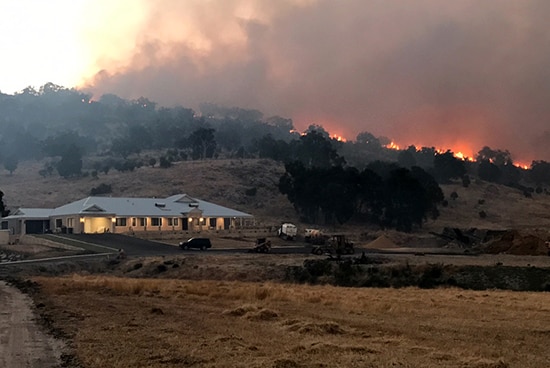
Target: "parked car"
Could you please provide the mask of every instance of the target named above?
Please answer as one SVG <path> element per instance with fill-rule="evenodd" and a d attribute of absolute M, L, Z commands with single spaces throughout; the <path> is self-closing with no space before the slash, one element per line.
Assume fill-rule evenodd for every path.
<path fill-rule="evenodd" d="M 186 241 L 182 242 L 179 243 L 180 248 L 184 249 L 185 250 L 192 248 L 196 248 L 201 250 L 205 250 L 212 247 L 212 246 L 211 242 L 209 238 L 191 238 Z"/>

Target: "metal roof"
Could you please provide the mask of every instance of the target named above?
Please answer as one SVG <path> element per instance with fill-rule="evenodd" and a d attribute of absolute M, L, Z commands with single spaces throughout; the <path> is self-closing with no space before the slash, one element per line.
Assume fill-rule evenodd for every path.
<path fill-rule="evenodd" d="M 12 214 L 8 216 L 3 218 L 3 220 L 16 219 L 43 219 L 45 220 L 49 218 L 54 210 L 53 209 L 33 208 L 20 208 Z"/>
<path fill-rule="evenodd" d="M 184 216 L 195 208 L 202 211 L 203 217 L 237 217 L 242 218 L 253 217 L 252 215 L 188 196 L 184 194 L 180 194 L 164 198 L 142 198 L 120 197 L 88 197 L 51 210 L 50 216 L 64 216 L 76 214 L 83 216 L 86 215 L 99 215 L 127 217 L 179 217 Z"/>

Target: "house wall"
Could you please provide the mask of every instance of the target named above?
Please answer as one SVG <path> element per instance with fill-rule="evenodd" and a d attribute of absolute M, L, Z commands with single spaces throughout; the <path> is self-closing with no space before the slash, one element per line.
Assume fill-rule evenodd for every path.
<path fill-rule="evenodd" d="M 118 233 L 125 233 L 137 231 L 161 231 L 178 230 L 182 229 L 182 224 L 183 218 L 175 217 L 117 217 L 115 222 L 113 225 L 113 232 Z"/>
<path fill-rule="evenodd" d="M 75 215 L 71 215 L 67 216 L 58 216 L 50 218 L 50 228 L 53 232 L 68 233 L 81 233 L 83 229 L 83 225 L 80 221 L 80 217 Z"/>
<path fill-rule="evenodd" d="M 196 217 L 194 213 L 192 217 L 163 217 L 159 218 L 143 217 L 117 217 L 115 218 L 111 216 L 101 217 L 73 215 L 51 217 L 49 221 L 49 227 L 53 232 L 64 233 L 86 233 L 90 234 L 95 233 L 111 232 L 116 233 L 125 233 L 155 231 L 189 231 L 198 232 L 203 231 L 240 229 L 244 227 L 242 219 L 238 218 L 229 218 L 217 217 L 211 218 Z M 13 234 L 25 234 L 25 228 L 24 219 L 13 219 L 8 221 L 3 221 L 2 225 Z"/>
<path fill-rule="evenodd" d="M 16 219 L 2 220 L 2 229 L 4 230 L 8 230 L 12 235 L 21 234 L 22 234 L 22 229 L 24 232 L 24 219 L 17 218 L 19 219 Z"/>
<path fill-rule="evenodd" d="M 217 230 L 226 230 L 230 228 L 235 228 L 237 224 L 233 218 L 226 222 L 224 218 L 215 218 L 211 223 L 210 218 L 165 217 L 159 218 L 161 225 L 157 224 L 153 225 L 154 221 L 152 217 L 145 217 L 145 227 L 141 223 L 140 218 L 134 217 L 117 217 L 116 221 L 113 225 L 113 232 L 117 233 L 121 233 L 151 231 L 177 231 L 185 229 L 184 223 L 186 223 L 188 231 Z M 227 227 L 227 222 L 230 226 Z"/>

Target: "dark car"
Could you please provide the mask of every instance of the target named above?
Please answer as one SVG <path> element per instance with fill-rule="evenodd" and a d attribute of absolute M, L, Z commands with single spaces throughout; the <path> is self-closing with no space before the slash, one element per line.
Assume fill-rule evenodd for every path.
<path fill-rule="evenodd" d="M 187 240 L 187 241 L 179 243 L 180 248 L 181 248 L 186 250 L 192 248 L 196 248 L 201 250 L 205 250 L 212 247 L 212 246 L 211 242 L 209 238 L 191 238 Z"/>

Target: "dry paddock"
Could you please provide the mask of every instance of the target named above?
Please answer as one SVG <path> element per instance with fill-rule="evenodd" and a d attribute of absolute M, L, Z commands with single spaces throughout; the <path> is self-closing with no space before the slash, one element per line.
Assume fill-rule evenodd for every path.
<path fill-rule="evenodd" d="M 396 289 L 360 289 L 258 282 L 157 279 L 129 279 L 110 276 L 73 275 L 66 277 L 38 277 L 33 279 L 42 287 L 36 301 L 42 306 L 41 312 L 70 338 L 76 359 L 86 367 L 304 367 L 546 367 L 550 365 L 550 293 L 537 293 L 494 291 L 469 291 L 454 289 L 421 290 L 416 288 Z"/>

